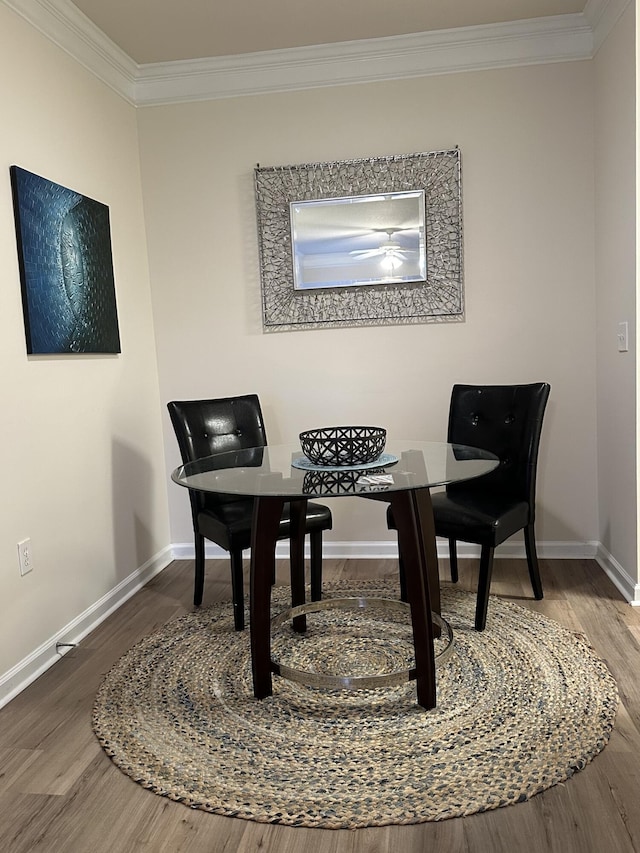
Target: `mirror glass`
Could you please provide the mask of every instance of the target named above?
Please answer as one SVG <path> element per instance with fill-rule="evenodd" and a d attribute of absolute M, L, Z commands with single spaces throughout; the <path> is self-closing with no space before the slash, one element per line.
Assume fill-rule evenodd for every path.
<path fill-rule="evenodd" d="M 418 282 L 426 280 L 425 195 L 423 190 L 290 202 L 290 212 L 294 289 L 299 290 Z"/>

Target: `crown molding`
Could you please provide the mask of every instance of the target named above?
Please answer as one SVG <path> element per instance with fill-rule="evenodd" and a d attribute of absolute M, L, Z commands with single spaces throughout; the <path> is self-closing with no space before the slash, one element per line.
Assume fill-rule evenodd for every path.
<path fill-rule="evenodd" d="M 136 86 L 136 100 L 139 105 L 151 105 L 190 100 L 201 100 L 280 92 L 330 86 L 366 83 L 517 65 L 575 60 L 590 58 L 593 44 L 593 32 L 582 14 L 544 18 L 521 22 L 443 30 L 425 33 L 216 58 L 145 65 L 141 67 Z"/>
<path fill-rule="evenodd" d="M 68 0 L 0 0 L 27 21 L 36 29 L 126 100 L 135 105 L 136 83 L 140 67 Z"/>
<path fill-rule="evenodd" d="M 588 0 L 584 9 L 584 15 L 591 27 L 594 34 L 594 55 L 602 45 L 621 16 L 629 5 L 632 0 Z"/>
<path fill-rule="evenodd" d="M 135 107 L 262 94 L 517 66 L 591 59 L 631 0 L 588 0 L 584 13 L 554 16 L 522 21 L 444 30 L 408 35 L 231 56 L 138 65 L 106 36 L 69 0 L 0 0 Z"/>

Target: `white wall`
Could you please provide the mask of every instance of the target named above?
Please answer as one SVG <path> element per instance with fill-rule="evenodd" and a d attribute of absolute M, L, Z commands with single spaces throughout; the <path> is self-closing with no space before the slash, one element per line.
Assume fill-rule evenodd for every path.
<path fill-rule="evenodd" d="M 444 439 L 450 390 L 453 382 L 522 382 L 549 380 L 552 389 L 541 449 L 538 537 L 545 542 L 585 542 L 597 539 L 594 241 L 593 63 L 577 62 L 142 109 L 139 118 L 144 193 L 162 401 L 256 391 L 261 395 L 270 442 L 293 440 L 304 427 L 363 421 L 382 424 L 396 437 Z M 431 150 L 457 145 L 462 151 L 467 316 L 465 323 L 319 330 L 263 334 L 261 326 L 253 167 Z M 326 539 L 341 542 L 390 539 L 382 522 L 384 506 L 350 499 L 334 501 L 335 529 Z M 176 486 L 169 490 L 172 542 L 190 542 L 191 529 L 186 495 Z M 164 419 L 168 469 L 180 461 L 166 413 Z"/>
<path fill-rule="evenodd" d="M 5 6 L 0 4 L 0 101 L 2 116 L 0 150 L 0 338 L 2 342 L 0 445 L 0 469 L 2 473 L 2 510 L 0 514 L 0 675 L 9 671 L 169 545 L 168 521 L 155 346 L 151 313 L 135 111 Z M 26 356 L 9 170 L 12 163 L 106 203 L 110 212 L 122 355 L 109 356 Z M 35 569 L 23 578 L 19 575 L 16 542 L 30 536 Z"/>
<path fill-rule="evenodd" d="M 626 11 L 594 59 L 595 80 L 596 226 L 597 357 L 598 417 L 597 425 L 598 451 L 599 539 L 610 556 L 612 565 L 621 567 L 632 583 L 639 583 L 638 562 L 636 477 L 637 459 L 636 408 L 637 404 L 636 353 L 636 201 L 635 14 L 634 3 Z M 630 331 L 630 350 L 625 353 L 618 353 L 617 334 L 619 321 L 628 321 Z"/>

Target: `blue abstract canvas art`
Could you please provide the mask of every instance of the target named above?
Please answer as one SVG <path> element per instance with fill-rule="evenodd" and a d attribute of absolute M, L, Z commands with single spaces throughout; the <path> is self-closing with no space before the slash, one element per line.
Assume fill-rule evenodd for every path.
<path fill-rule="evenodd" d="M 109 208 L 102 203 L 13 165 L 10 169 L 13 196 L 27 351 L 31 354 L 90 353 L 117 353 L 121 351 L 118 325 L 110 229 Z"/>

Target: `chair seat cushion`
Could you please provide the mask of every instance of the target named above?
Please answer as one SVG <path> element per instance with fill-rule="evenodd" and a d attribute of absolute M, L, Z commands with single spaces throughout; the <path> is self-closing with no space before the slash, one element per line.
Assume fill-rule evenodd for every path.
<path fill-rule="evenodd" d="M 467 495 L 461 494 L 451 495 L 444 492 L 432 495 L 432 500 L 436 534 L 438 536 L 494 547 L 504 541 L 529 523 L 529 508 L 526 502 L 512 501 L 485 495 Z"/>
<path fill-rule="evenodd" d="M 329 508 L 323 505 L 308 501 L 306 513 L 306 528 L 308 532 L 330 530 L 332 527 L 332 517 Z M 289 507 L 288 503 L 285 507 L 285 514 L 288 519 Z"/>
<path fill-rule="evenodd" d="M 198 511 L 197 524 L 200 534 L 218 543 L 228 551 L 239 548 L 243 550 L 250 547 L 254 500 L 242 498 L 231 502 L 205 508 Z M 326 506 L 308 501 L 305 528 L 308 533 L 332 529 L 331 511 Z M 285 503 L 277 539 L 287 539 L 290 535 L 290 504 Z"/>

